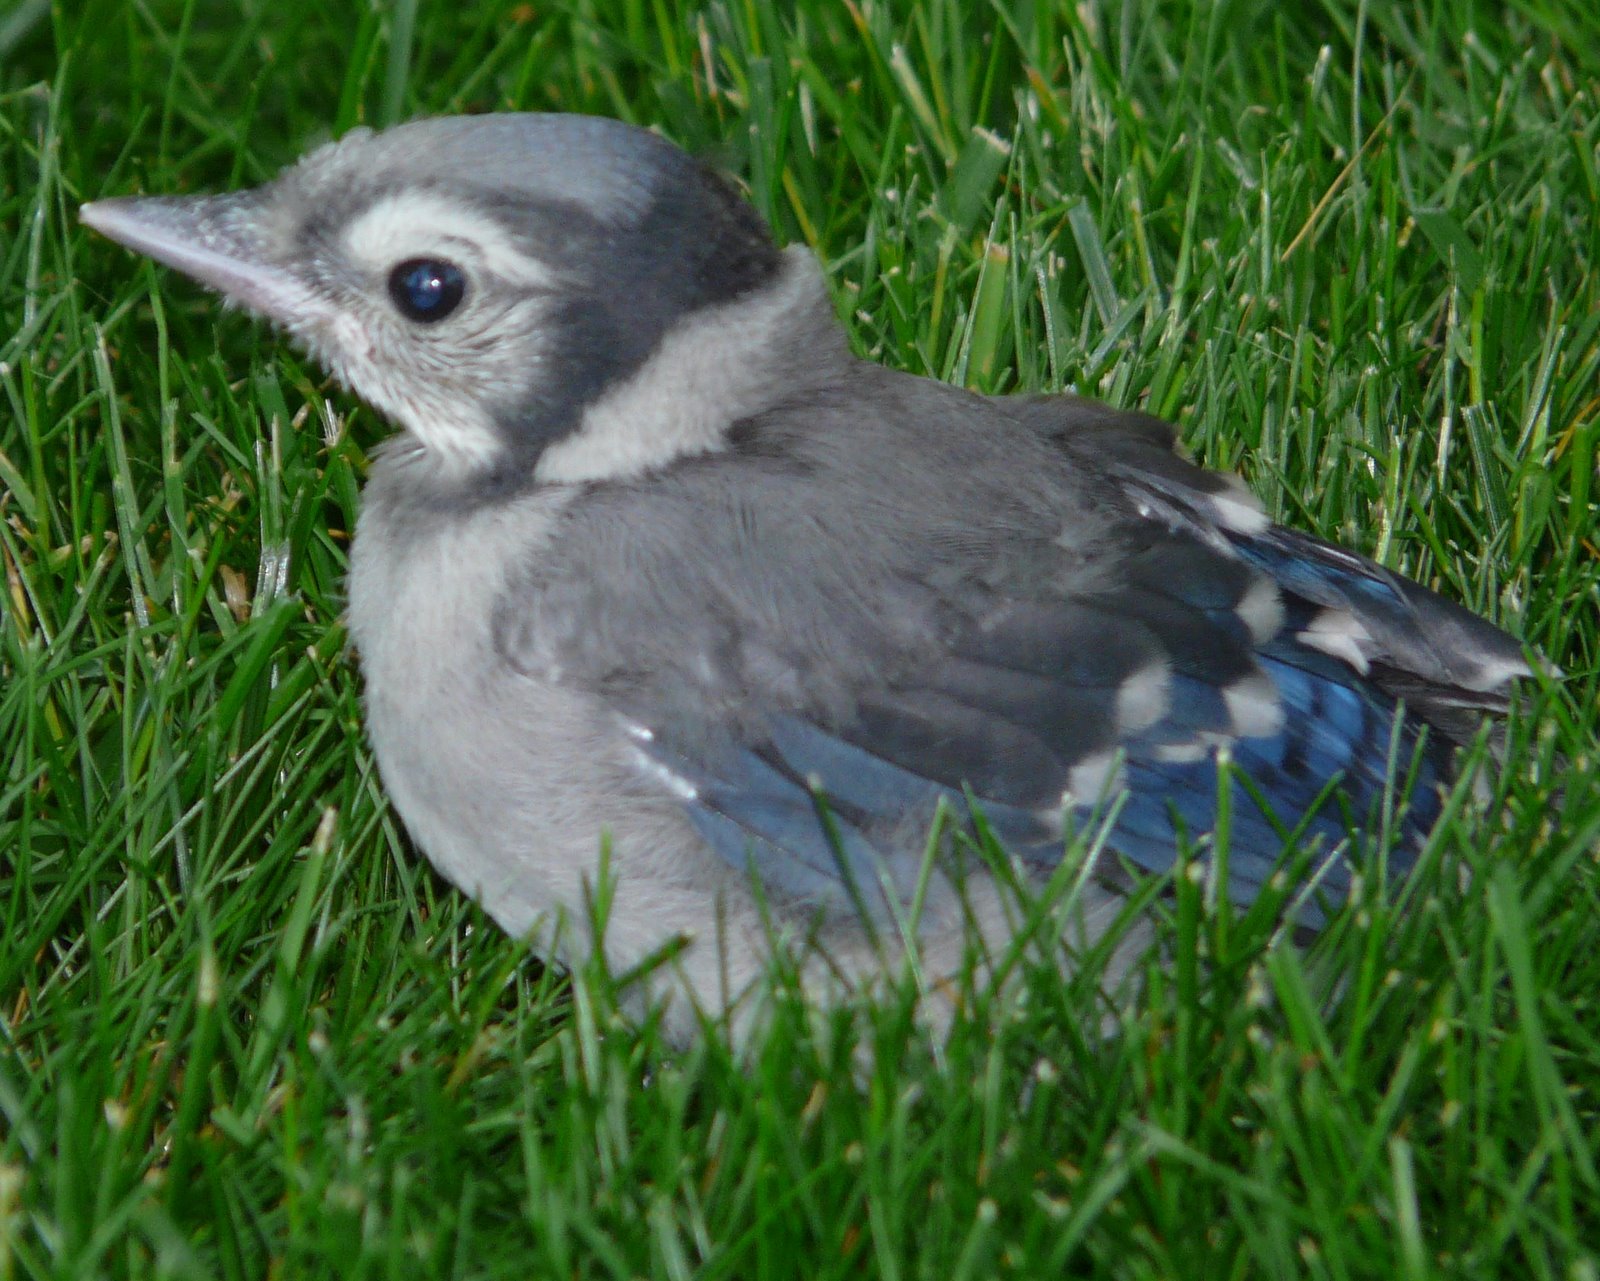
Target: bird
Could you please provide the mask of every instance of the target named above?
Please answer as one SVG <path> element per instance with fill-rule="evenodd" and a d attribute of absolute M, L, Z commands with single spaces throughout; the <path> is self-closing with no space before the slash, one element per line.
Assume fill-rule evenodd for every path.
<path fill-rule="evenodd" d="M 1067 393 L 987 396 L 855 356 L 814 253 L 777 240 L 730 179 L 652 130 L 580 114 L 489 113 L 350 130 L 255 188 L 218 194 L 103 198 L 81 207 L 83 223 L 267 318 L 398 429 L 373 455 L 350 553 L 347 622 L 363 678 L 365 726 L 387 795 L 420 852 L 503 928 L 555 962 L 634 974 L 675 1038 L 746 1017 L 777 949 L 794 949 L 808 995 L 861 993 L 913 954 L 932 992 L 980 945 L 1002 946 L 1018 926 L 1008 892 L 1050 883 L 1078 832 L 1097 833 L 1063 937 L 1071 954 L 1124 925 L 1111 969 L 1129 973 L 1150 926 L 1123 920 L 1134 884 L 1227 854 L 1227 897 L 1253 903 L 1299 850 L 1312 852 L 1291 924 L 1315 931 L 1379 842 L 1390 875 L 1412 867 L 1441 813 L 1465 743 L 1506 708 L 1532 651 L 1470 610 L 1349 550 L 1273 522 L 1240 479 L 1189 462 L 1170 423 Z M 974 857 L 980 826 L 1006 858 Z"/>

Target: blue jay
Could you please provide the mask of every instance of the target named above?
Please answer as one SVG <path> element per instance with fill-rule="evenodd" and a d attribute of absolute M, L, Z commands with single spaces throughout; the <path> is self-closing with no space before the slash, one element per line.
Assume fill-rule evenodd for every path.
<path fill-rule="evenodd" d="M 107 199 L 82 208 L 88 226 L 187 274 L 280 326 L 400 430 L 373 462 L 350 560 L 349 622 L 364 674 L 368 731 L 388 794 L 421 851 L 504 926 L 571 964 L 597 947 L 586 903 L 608 842 L 611 895 L 602 948 L 618 973 L 684 939 L 658 986 L 681 991 L 670 1026 L 692 1029 L 691 1004 L 724 1012 L 762 969 L 773 938 L 805 940 L 817 986 L 861 987 L 883 964 L 882 934 L 913 941 L 934 978 L 958 968 L 965 925 L 1004 940 L 1010 918 L 991 868 L 963 866 L 958 839 L 926 851 L 941 803 L 966 823 L 976 808 L 1026 880 L 1050 875 L 1072 830 L 1102 821 L 1106 852 L 1079 905 L 1080 939 L 1094 940 L 1125 902 L 1123 868 L 1168 871 L 1183 845 L 1205 852 L 1217 821 L 1219 756 L 1254 784 L 1231 786 L 1228 891 L 1250 902 L 1278 867 L 1290 831 L 1322 854 L 1321 888 L 1336 899 L 1388 802 L 1391 870 L 1408 867 L 1439 814 L 1457 748 L 1528 670 L 1520 644 L 1473 614 L 1353 553 L 1272 523 L 1238 480 L 1185 462 L 1166 422 L 1067 395 L 988 397 L 865 362 L 850 354 L 813 255 L 777 247 L 756 213 L 708 169 L 660 137 L 609 119 L 505 113 L 350 132 L 259 188 L 220 196 Z"/>

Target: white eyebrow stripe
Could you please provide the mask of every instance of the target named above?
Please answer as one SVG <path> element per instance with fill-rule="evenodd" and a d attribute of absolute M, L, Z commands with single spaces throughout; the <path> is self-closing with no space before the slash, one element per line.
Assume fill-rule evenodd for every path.
<path fill-rule="evenodd" d="M 555 276 L 544 262 L 523 252 L 500 224 L 465 204 L 431 191 L 399 192 L 380 199 L 350 221 L 341 236 L 351 258 L 376 272 L 386 274 L 394 265 L 406 259 L 435 256 L 455 261 L 470 272 L 474 266 L 517 286 L 538 288 L 552 286 Z"/>

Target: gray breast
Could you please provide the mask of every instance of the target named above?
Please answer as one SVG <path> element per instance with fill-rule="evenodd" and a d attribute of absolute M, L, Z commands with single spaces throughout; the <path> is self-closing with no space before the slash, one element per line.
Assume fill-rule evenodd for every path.
<path fill-rule="evenodd" d="M 401 461 L 391 459 L 370 482 L 353 552 L 350 579 L 350 624 L 365 676 L 368 730 L 387 792 L 415 842 L 443 876 L 473 896 L 512 935 L 556 927 L 561 913 L 578 914 L 591 893 L 603 838 L 629 850 L 606 941 L 613 965 L 624 970 L 674 932 L 690 932 L 712 916 L 712 899 L 726 887 L 730 871 L 706 851 L 676 801 L 643 760 L 619 715 L 559 670 L 510 666 L 495 644 L 494 619 L 510 592 L 532 591 L 524 571 L 545 553 L 574 490 L 547 487 L 500 507 L 453 511 L 412 506 Z M 569 931 L 556 954 L 569 961 L 587 951 L 587 941 Z"/>

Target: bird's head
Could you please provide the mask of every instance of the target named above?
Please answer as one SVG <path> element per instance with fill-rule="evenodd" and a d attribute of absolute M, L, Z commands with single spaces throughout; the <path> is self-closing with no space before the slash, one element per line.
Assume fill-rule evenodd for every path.
<path fill-rule="evenodd" d="M 717 447 L 729 413 L 749 412 L 759 377 L 771 375 L 784 318 L 815 313 L 822 291 L 806 255 L 780 253 L 755 211 L 703 165 L 653 133 L 610 120 L 580 116 L 504 114 L 422 120 L 382 132 L 355 130 L 255 189 L 213 196 L 108 199 L 83 206 L 81 218 L 94 229 L 193 277 L 286 329 L 356 393 L 408 431 L 416 454 L 442 482 L 492 491 L 532 479 L 570 482 L 635 474 L 683 454 Z"/>

